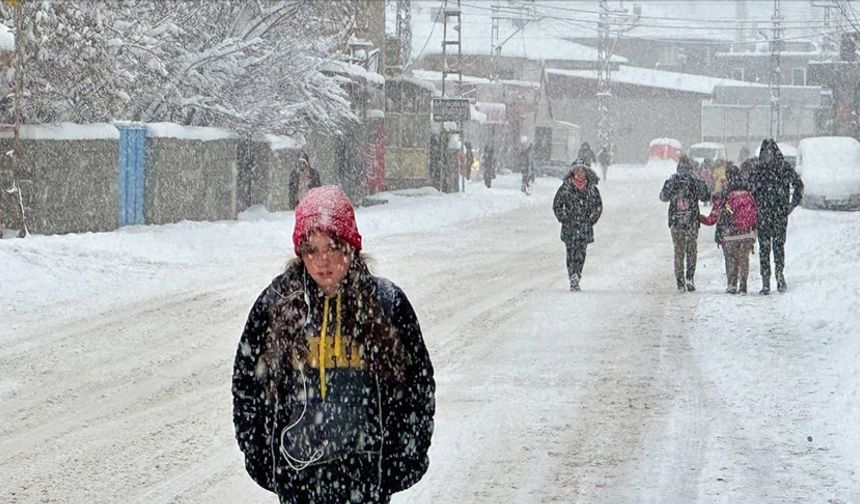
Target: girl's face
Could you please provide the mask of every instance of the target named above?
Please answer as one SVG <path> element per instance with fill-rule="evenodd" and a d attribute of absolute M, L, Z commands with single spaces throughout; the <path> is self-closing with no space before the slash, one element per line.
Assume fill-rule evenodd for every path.
<path fill-rule="evenodd" d="M 351 248 L 346 244 L 335 240 L 326 233 L 320 232 L 313 232 L 303 241 L 298 252 L 309 274 L 327 297 L 336 294 L 348 271 L 353 255 Z"/>

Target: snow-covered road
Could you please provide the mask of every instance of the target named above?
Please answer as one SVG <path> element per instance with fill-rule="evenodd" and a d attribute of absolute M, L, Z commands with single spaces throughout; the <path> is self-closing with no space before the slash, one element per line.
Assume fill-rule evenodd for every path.
<path fill-rule="evenodd" d="M 858 379 L 860 312 L 860 215 L 797 211 L 790 226 L 787 275 L 791 290 L 782 296 L 730 296 L 723 293 L 722 258 L 707 227 L 701 234 L 697 294 L 675 292 L 665 205 L 657 200 L 662 173 L 640 167 L 620 167 L 600 186 L 606 206 L 585 266 L 582 293 L 566 291 L 563 245 L 550 207 L 557 181 L 541 178 L 531 198 L 518 193 L 513 175 L 489 192 L 474 183 L 467 195 L 419 195 L 359 211 L 359 226 L 378 273 L 399 283 L 415 306 L 437 372 L 437 413 L 429 473 L 416 487 L 394 497 L 395 504 L 420 503 L 859 502 L 856 471 L 860 466 Z M 240 222 L 133 228 L 116 233 L 0 241 L 2 310 L 0 329 L 0 502 L 273 503 L 277 498 L 257 488 L 246 475 L 232 432 L 230 382 L 233 353 L 250 304 L 288 257 L 293 214 L 249 214 Z"/>

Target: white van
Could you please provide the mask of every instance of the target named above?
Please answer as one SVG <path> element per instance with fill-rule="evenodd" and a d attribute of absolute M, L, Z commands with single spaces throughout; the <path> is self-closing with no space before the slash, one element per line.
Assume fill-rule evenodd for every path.
<path fill-rule="evenodd" d="M 688 149 L 687 156 L 694 160 L 700 164 L 706 159 L 710 159 L 713 163 L 719 160 L 726 160 L 727 158 L 725 145 L 720 143 L 706 142 L 692 144 Z"/>

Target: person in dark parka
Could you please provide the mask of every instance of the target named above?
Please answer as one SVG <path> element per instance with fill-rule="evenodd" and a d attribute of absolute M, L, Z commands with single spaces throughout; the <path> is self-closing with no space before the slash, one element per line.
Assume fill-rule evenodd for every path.
<path fill-rule="evenodd" d="M 261 487 L 277 494 L 281 503 L 300 504 L 388 503 L 392 494 L 408 488 L 420 480 L 430 464 L 427 455 L 433 429 L 435 384 L 433 370 L 415 313 L 403 291 L 388 280 L 372 275 L 366 266 L 351 204 L 339 187 L 327 186 L 311 190 L 297 208 L 293 241 L 298 257 L 262 292 L 252 308 L 236 353 L 232 385 L 234 426 L 247 471 Z"/>
<path fill-rule="evenodd" d="M 495 168 L 494 150 L 492 146 L 486 146 L 484 150 L 483 157 L 481 164 L 481 168 L 484 182 L 487 188 L 491 188 L 492 182 L 496 177 Z"/>
<path fill-rule="evenodd" d="M 800 177 L 791 165 L 785 160 L 774 139 L 767 139 L 762 142 L 758 160 L 754 169 L 752 179 L 753 194 L 758 206 L 758 220 L 757 233 L 759 242 L 760 268 L 762 280 L 761 294 L 769 294 L 770 290 L 771 267 L 770 256 L 773 249 L 775 275 L 779 292 L 786 292 L 787 286 L 784 275 L 784 252 L 789 214 L 802 202 L 804 185 Z"/>
<path fill-rule="evenodd" d="M 305 196 L 309 190 L 321 186 L 320 174 L 311 165 L 309 159 L 309 155 L 304 151 L 299 154 L 294 170 L 290 174 L 288 185 L 288 190 L 289 208 L 293 209 L 297 207 L 300 202 Z"/>
<path fill-rule="evenodd" d="M 705 183 L 695 175 L 695 169 L 689 157 L 682 155 L 679 159 L 676 171 L 664 184 L 659 197 L 661 201 L 669 202 L 668 217 L 668 223 L 673 241 L 674 255 L 674 271 L 678 291 L 695 291 L 694 277 L 697 259 L 697 243 L 699 227 L 699 212 L 698 201 L 708 201 L 711 193 Z"/>
<path fill-rule="evenodd" d="M 567 268 L 571 291 L 579 291 L 583 268 L 586 256 L 587 245 L 594 241 L 593 227 L 599 219 L 602 213 L 602 201 L 600 193 L 597 187 L 598 177 L 592 170 L 578 161 L 572 167 L 570 172 L 564 179 L 554 198 L 553 209 L 557 220 L 562 224 L 561 233 L 561 240 L 565 243 Z"/>
<path fill-rule="evenodd" d="M 585 166 L 590 167 L 592 166 L 596 159 L 595 153 L 587 142 L 583 142 L 580 147 L 577 154 L 577 159 L 581 161 Z"/>

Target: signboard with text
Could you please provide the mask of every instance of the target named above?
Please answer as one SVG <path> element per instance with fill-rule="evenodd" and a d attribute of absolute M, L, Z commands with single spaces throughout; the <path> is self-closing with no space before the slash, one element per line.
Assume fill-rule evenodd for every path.
<path fill-rule="evenodd" d="M 432 117 L 434 122 L 443 122 L 450 121 L 461 122 L 469 120 L 470 116 L 470 101 L 466 98 L 442 98 L 436 97 L 432 99 Z"/>

